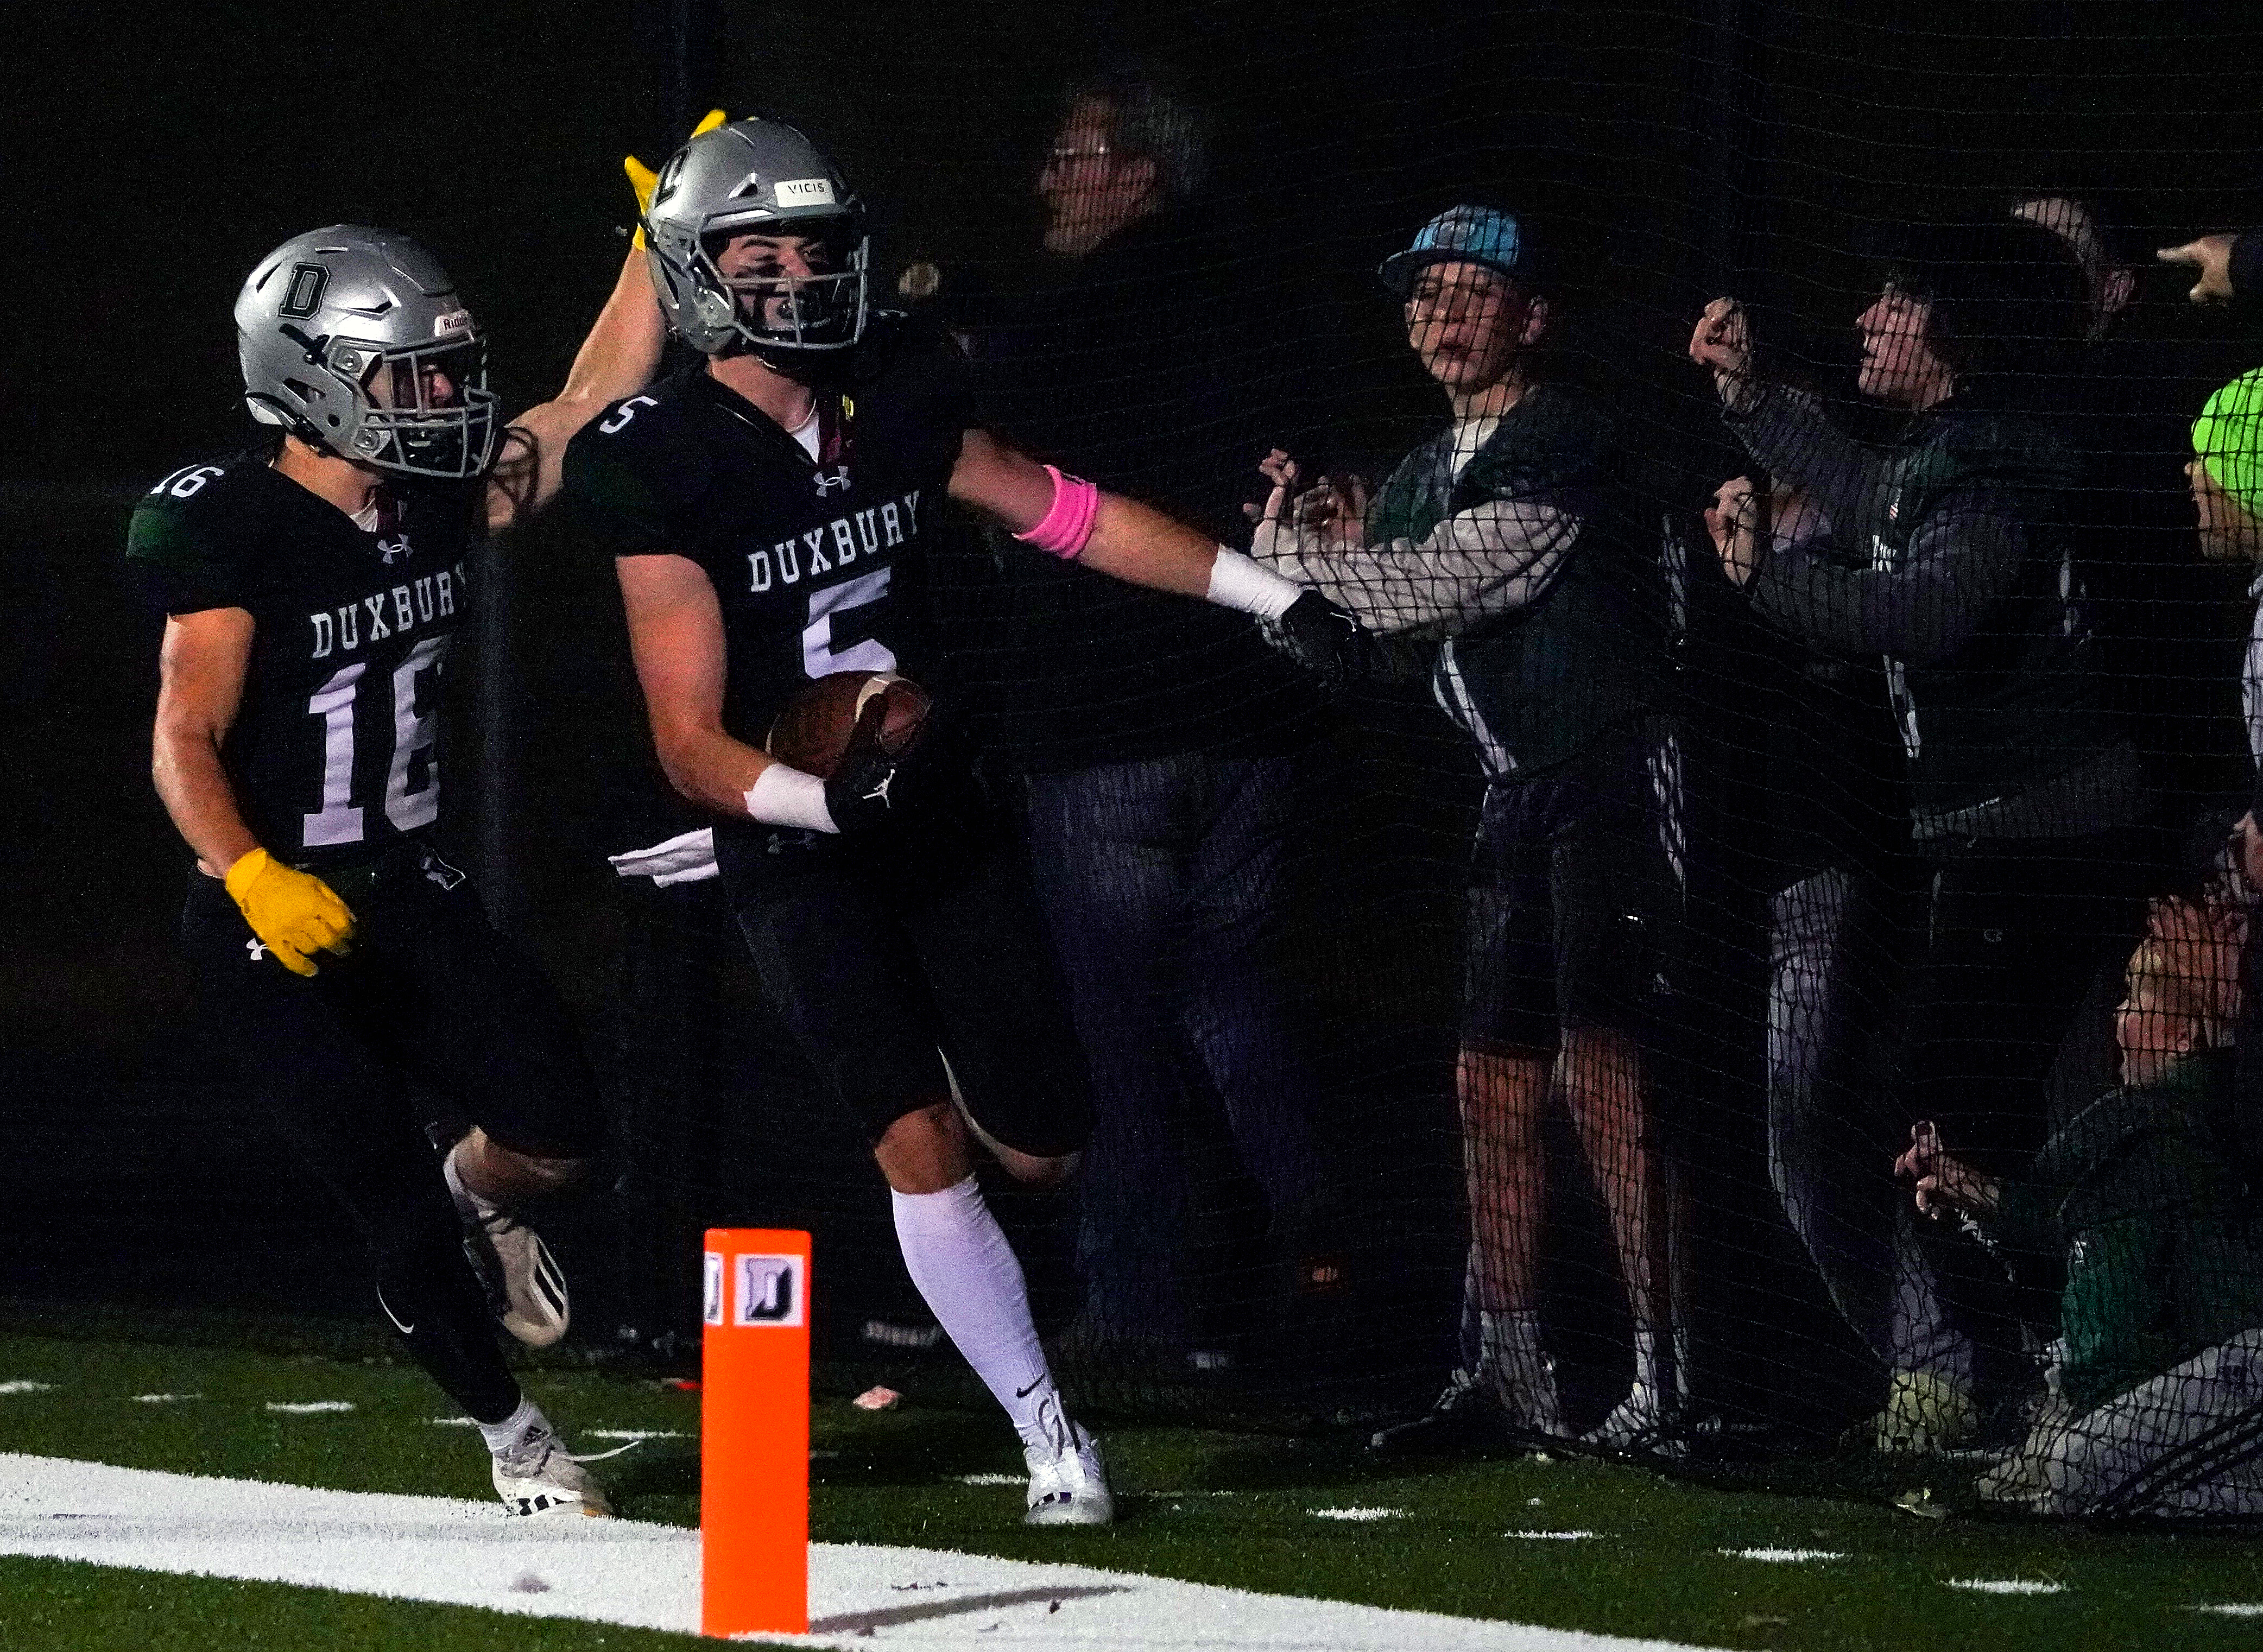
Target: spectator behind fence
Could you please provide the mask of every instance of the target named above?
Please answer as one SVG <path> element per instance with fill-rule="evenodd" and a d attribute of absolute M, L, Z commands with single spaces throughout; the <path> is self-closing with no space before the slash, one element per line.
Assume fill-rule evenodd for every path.
<path fill-rule="evenodd" d="M 1865 448 L 1831 424 L 1814 403 L 1756 375 L 1744 312 L 1730 299 L 1709 306 L 1692 338 L 1691 356 L 1714 371 L 1728 422 L 1757 461 L 1813 503 L 1811 528 L 1868 555 L 1832 559 L 1794 535 L 1729 539 L 1728 570 L 1767 621 L 1812 646 L 1857 657 L 1882 654 L 1912 776 L 1914 845 L 1928 903 L 1894 1019 L 1904 1100 L 1992 1174 L 2026 1162 L 2041 1142 L 2048 1071 L 2094 975 L 2128 949 L 2158 855 L 2139 756 L 2108 703 L 2077 575 L 2070 507 L 2084 473 L 2070 433 L 2045 413 L 2087 318 L 2082 273 L 2051 233 L 2021 222 L 1912 231 L 1886 263 L 1882 290 L 1862 314 L 1861 392 L 1911 415 L 1898 442 L 1883 452 Z M 1917 1295 L 1894 1305 L 1873 1288 L 1855 1328 L 1894 1368 L 1877 1443 L 1947 1450 L 1975 1431 L 1986 1391 L 2017 1388 L 2016 1331 L 1985 1277 L 1941 1278 L 1946 1255 L 1912 1259 L 1905 1250 L 1896 1288 Z M 1826 1246 L 1815 1253 L 1826 1269 L 1844 1263 Z"/>
<path fill-rule="evenodd" d="M 1929 1121 L 1918 1123 L 1896 1172 L 1915 1182 L 1917 1208 L 1936 1218 L 1951 1213 L 2008 1268 L 2064 1273 L 2045 1395 L 2023 1443 L 1994 1463 L 1977 1483 L 1984 1499 L 2056 1516 L 2244 1516 L 2263 1511 L 2263 1227 L 2257 1216 L 2253 1158 L 2239 1148 L 2226 1062 L 2218 1054 L 2242 1015 L 2239 955 L 2248 936 L 2250 888 L 2235 873 L 2198 904 L 2162 900 L 2130 962 L 2117 1022 L 2121 1084 L 2063 1110 L 2038 1154 L 2014 1177 L 1990 1176 L 1943 1148 Z"/>
<path fill-rule="evenodd" d="M 2203 560 L 2194 542 L 2191 501 L 2183 473 L 2194 400 L 2208 380 L 2194 381 L 2173 345 L 2131 334 L 2122 324 L 2137 286 L 2136 271 L 2121 258 L 2111 230 L 2092 205 L 2069 195 L 2035 194 L 2014 201 L 2011 213 L 2054 233 L 2081 265 L 2089 301 L 2086 339 L 2078 356 L 2079 378 L 2065 399 L 2092 473 L 2076 516 L 2080 578 L 2088 594 L 2107 668 L 2171 823 L 2180 827 L 2215 812 L 2244 788 L 2245 767 L 2236 692 L 2239 635 L 2231 623 L 2224 572 Z M 2202 840 L 2221 837 L 2221 815 Z"/>
<path fill-rule="evenodd" d="M 1794 694 L 1766 718 L 1769 782 L 1761 792 L 1773 854 L 1768 908 L 1767 1133 L 1769 1180 L 1840 1313 L 1889 1368 L 1925 1369 L 1927 1342 L 1939 1332 L 1930 1280 L 1899 1274 L 1923 1263 L 1912 1247 L 1895 1244 L 1901 1201 L 1876 1165 L 1902 1135 L 1892 1117 L 1891 1007 L 1911 902 L 1906 766 L 1878 658 L 1863 659 L 1809 646 L 1792 661 Z M 1834 537 L 1807 494 L 1778 484 L 1763 508 L 1746 477 L 1723 484 L 1703 519 L 1726 567 L 1750 566 L 1752 536 L 1764 530 L 1849 570 L 1867 566 L 1867 548 Z M 1879 1450 L 1910 1450 L 1930 1428 L 1930 1413 L 1897 1387 L 1869 1432 Z"/>
<path fill-rule="evenodd" d="M 1283 861 L 1297 837 L 1320 696 L 1312 678 L 1263 646 L 1247 617 L 1101 578 L 1074 563 L 1019 558 L 1007 566 L 1006 621 L 974 643 L 1001 705 L 995 745 L 1025 775 L 1034 867 L 1095 1078 L 1095 1129 L 1081 1172 L 1077 1261 L 1086 1300 L 1071 1339 L 1087 1355 L 1179 1366 L 1199 1353 L 1205 1307 L 1187 1287 L 1194 1108 L 1222 1109 L 1240 1162 L 1264 1197 L 1280 1287 L 1293 1294 L 1334 1245 L 1314 1064 L 1280 978 L 1277 894 Z M 1043 244 L 1060 263 L 1012 330 L 994 328 L 977 341 L 1008 429 L 1033 453 L 1225 536 L 1240 530 L 1247 467 L 1258 451 L 1249 421 L 1269 390 L 1252 345 L 1276 330 L 1243 296 L 1198 198 L 1205 167 L 1207 118 L 1151 77 L 1124 70 L 1073 87 L 1036 189 L 1051 213 Z M 1264 1317 L 1240 1311 L 1240 1330 L 1262 1343 Z"/>
<path fill-rule="evenodd" d="M 2263 369 L 2256 369 L 2223 386 L 2210 397 L 2192 429 L 2193 458 L 2187 467 L 2202 554 L 2223 562 L 2263 564 Z M 2248 595 L 2258 600 L 2242 676 L 2242 695 L 2251 757 L 2258 773 L 2263 775 L 2263 569 L 2258 570 Z"/>
<path fill-rule="evenodd" d="M 1560 1093 L 1602 1196 L 1635 1326 L 1632 1389 L 1586 1439 L 1619 1449 L 1658 1442 L 1675 1405 L 1663 1172 L 1651 1095 L 1654 1063 L 1645 1046 L 1680 891 L 1679 753 L 1657 715 L 1664 644 L 1663 584 L 1616 518 L 1610 422 L 1575 391 L 1532 379 L 1534 352 L 1551 324 L 1548 291 L 1522 225 L 1505 213 L 1464 205 L 1440 215 L 1381 268 L 1384 283 L 1404 302 L 1408 343 L 1450 400 L 1452 422 L 1402 460 L 1370 505 L 1358 483 L 1322 478 L 1305 489 L 1298 466 L 1277 449 L 1263 466 L 1274 486 L 1252 552 L 1325 591 L 1377 634 L 1435 642 L 1438 700 L 1475 743 L 1487 783 L 1473 869 L 1465 1014 L 1457 1075 L 1473 1240 L 1466 1285 L 1478 1333 L 1468 1362 L 1427 1418 L 1376 1435 L 1378 1447 L 1397 1449 L 1569 1433 L 1543 1341 L 1536 1281 L 1545 1200 L 1543 1110 Z"/>
<path fill-rule="evenodd" d="M 2263 368 L 2232 379 L 2211 396 L 2191 429 L 2194 458 L 2187 469 L 2202 554 L 2228 564 L 2245 565 L 2254 573 L 2249 594 L 2258 599 L 2242 683 L 2251 746 L 2257 757 L 2249 811 L 2234 834 L 2233 863 L 2241 865 L 2252 889 L 2263 890 L 2263 840 L 2254 825 L 2263 804 Z M 2263 948 L 2250 945 L 2245 955 L 2245 1014 L 2239 1037 L 2235 1107 L 2239 1140 L 2249 1158 L 2263 1161 Z"/>

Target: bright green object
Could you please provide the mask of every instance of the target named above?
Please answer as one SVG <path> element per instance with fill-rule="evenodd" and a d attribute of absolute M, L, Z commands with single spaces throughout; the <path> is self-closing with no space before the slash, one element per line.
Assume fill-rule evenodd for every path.
<path fill-rule="evenodd" d="M 2248 511 L 2263 516 L 2263 367 L 2249 371 L 2215 391 L 2193 425 L 2193 445 L 2195 455 L 2216 483 Z"/>

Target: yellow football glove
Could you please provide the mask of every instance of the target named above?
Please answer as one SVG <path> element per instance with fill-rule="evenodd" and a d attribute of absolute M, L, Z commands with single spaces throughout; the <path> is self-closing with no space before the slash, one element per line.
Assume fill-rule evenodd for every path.
<path fill-rule="evenodd" d="M 236 861 L 225 876 L 225 885 L 257 938 L 284 967 L 300 976 L 313 977 L 318 967 L 308 955 L 321 949 L 343 956 L 355 928 L 354 916 L 345 904 L 322 879 L 274 861 L 264 848 L 255 848 Z"/>
<path fill-rule="evenodd" d="M 624 158 L 624 168 L 634 192 L 640 220 L 648 209 L 658 173 L 633 155 Z M 728 118 L 721 108 L 710 110 L 694 127 L 690 136 L 696 138 L 724 125 Z M 633 245 L 640 250 L 647 245 L 640 221 L 633 237 Z"/>

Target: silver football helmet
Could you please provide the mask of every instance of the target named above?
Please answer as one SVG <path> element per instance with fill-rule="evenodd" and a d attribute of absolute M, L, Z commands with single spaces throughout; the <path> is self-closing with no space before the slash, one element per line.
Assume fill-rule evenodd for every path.
<path fill-rule="evenodd" d="M 861 205 L 835 169 L 801 132 L 782 122 L 751 118 L 731 122 L 695 138 L 669 159 L 659 173 L 643 222 L 654 288 L 671 327 L 694 350 L 711 356 L 746 350 L 785 372 L 854 346 L 863 336 L 867 314 L 869 247 Z M 734 239 L 749 234 L 799 241 L 799 255 L 790 261 L 764 249 L 732 250 Z"/>
<path fill-rule="evenodd" d="M 484 473 L 495 444 L 497 399 L 486 386 L 486 339 L 445 271 L 429 252 L 405 235 L 365 226 L 340 225 L 296 236 L 261 260 L 241 291 L 234 311 L 248 407 L 256 420 L 281 427 L 307 443 L 382 471 L 416 477 L 461 479 Z"/>

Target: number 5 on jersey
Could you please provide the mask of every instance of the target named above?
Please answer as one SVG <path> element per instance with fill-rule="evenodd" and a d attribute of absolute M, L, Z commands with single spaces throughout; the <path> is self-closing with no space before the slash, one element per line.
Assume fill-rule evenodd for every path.
<path fill-rule="evenodd" d="M 893 569 L 886 565 L 857 578 L 813 591 L 808 597 L 808 621 L 802 633 L 805 672 L 813 681 L 835 673 L 853 671 L 882 672 L 897 669 L 897 656 L 873 631 L 879 615 L 857 611 L 878 607 L 887 595 Z"/>

